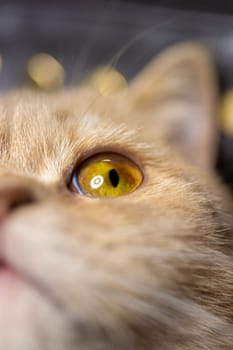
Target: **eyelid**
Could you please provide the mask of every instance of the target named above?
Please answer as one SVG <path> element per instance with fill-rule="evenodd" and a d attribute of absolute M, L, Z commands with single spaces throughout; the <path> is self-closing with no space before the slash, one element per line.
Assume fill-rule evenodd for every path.
<path fill-rule="evenodd" d="M 99 155 L 97 154 L 111 153 L 128 158 L 131 161 L 139 168 L 140 168 L 142 173 L 143 173 L 143 181 L 144 183 L 145 175 L 144 170 L 145 166 L 142 160 L 142 154 L 140 154 L 140 152 L 133 150 L 133 145 L 131 148 L 120 145 L 112 144 L 114 145 L 105 145 L 101 146 L 99 145 L 95 147 L 83 151 L 78 154 L 74 160 L 64 172 L 64 176 L 65 182 L 66 187 L 69 187 L 71 183 L 73 172 L 84 162 L 88 159 L 92 157 Z"/>

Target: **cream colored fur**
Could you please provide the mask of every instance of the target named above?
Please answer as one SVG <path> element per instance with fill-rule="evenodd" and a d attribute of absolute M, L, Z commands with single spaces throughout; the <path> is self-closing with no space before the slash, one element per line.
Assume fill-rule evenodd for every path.
<path fill-rule="evenodd" d="M 207 51 L 197 44 L 183 44 L 170 49 L 150 64 L 132 83 L 128 91 L 115 96 L 105 97 L 85 86 L 52 94 L 18 91 L 3 95 L 0 100 L 0 204 L 8 202 L 19 190 L 34 198 L 33 203 L 17 207 L 1 220 L 0 251 L 4 260 L 22 276 L 10 307 L 0 306 L 0 350 L 200 350 L 229 350 L 233 348 L 233 266 L 232 205 L 226 190 L 215 176 L 213 168 L 217 138 L 215 117 L 216 87 L 213 64 Z M 132 159 L 141 169 L 144 175 L 144 182 L 135 192 L 118 198 L 94 199 L 70 192 L 71 175 L 75 168 L 91 155 L 107 151 L 119 153 Z"/>

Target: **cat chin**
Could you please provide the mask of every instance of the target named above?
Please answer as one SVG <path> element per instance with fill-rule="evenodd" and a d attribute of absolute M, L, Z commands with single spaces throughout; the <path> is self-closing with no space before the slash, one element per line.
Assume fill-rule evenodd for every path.
<path fill-rule="evenodd" d="M 70 340 L 69 333 L 69 323 L 64 315 L 47 300 L 27 284 L 21 283 L 21 284 L 14 293 L 14 299 L 10 300 L 4 307 L 7 308 L 7 312 L 3 311 L 4 306 L 0 302 L 0 343 L 2 349 L 13 350 L 31 350 L 54 349 L 54 344 L 56 349 L 60 350 L 65 349 L 73 349 L 69 345 Z M 66 333 L 61 332 L 65 329 Z"/>
<path fill-rule="evenodd" d="M 15 298 L 4 306 L 7 310 L 3 310 L 3 306 L 0 302 L 0 339 L 1 349 L 8 350 L 77 350 L 104 350 L 117 349 L 126 350 L 133 349 L 144 350 L 144 347 L 138 347 L 134 335 L 124 329 L 123 324 L 114 330 L 106 324 L 106 327 L 99 326 L 94 319 L 90 322 L 84 321 L 76 317 L 70 315 L 42 295 L 36 290 L 29 285 L 21 281 L 17 289 L 14 293 Z"/>

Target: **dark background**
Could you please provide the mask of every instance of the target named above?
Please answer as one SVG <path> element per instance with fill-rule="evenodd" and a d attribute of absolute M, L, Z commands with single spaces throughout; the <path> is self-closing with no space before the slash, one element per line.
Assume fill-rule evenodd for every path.
<path fill-rule="evenodd" d="M 173 43 L 178 41 L 197 40 L 203 42 L 212 50 L 219 68 L 221 87 L 226 88 L 233 86 L 233 1 L 222 1 L 215 4 L 214 1 L 141 1 L 91 0 L 79 1 L 64 0 L 50 1 L 46 0 L 34 1 L 0 1 L 0 53 L 3 58 L 3 69 L 0 75 L 0 89 L 6 89 L 20 85 L 25 81 L 25 73 L 28 60 L 33 54 L 40 52 L 46 52 L 53 55 L 64 65 L 66 73 L 66 85 L 75 84 L 92 68 L 101 64 L 113 63 L 127 78 L 131 79 L 139 69 L 159 51 Z"/>
<path fill-rule="evenodd" d="M 233 13 L 233 4 L 232 0 L 221 0 L 223 1 L 215 0 L 205 0 L 201 1 L 199 0 L 195 1 L 191 0 L 159 0 L 155 1 L 151 0 L 144 1 L 138 0 L 132 1 L 143 4 L 141 3 L 146 3 L 155 5 L 160 6 L 169 7 L 173 8 L 186 9 L 198 11 L 203 11 L 211 13 L 220 13 L 228 15 L 229 13 Z"/>

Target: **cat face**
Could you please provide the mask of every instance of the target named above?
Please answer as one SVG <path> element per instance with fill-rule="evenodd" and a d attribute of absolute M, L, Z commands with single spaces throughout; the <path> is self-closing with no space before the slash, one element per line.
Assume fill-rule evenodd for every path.
<path fill-rule="evenodd" d="M 10 350 L 36 350 L 159 349 L 230 349 L 232 345 L 232 293 L 233 289 L 232 266 L 232 238 L 231 205 L 226 192 L 215 177 L 212 170 L 215 155 L 216 129 L 213 114 L 215 100 L 214 81 L 211 59 L 203 48 L 193 44 L 174 47 L 156 59 L 133 81 L 128 91 L 116 96 L 102 96 L 84 85 L 78 90 L 60 92 L 48 95 L 27 91 L 15 92 L 2 96 L 0 102 L 0 216 L 1 220 L 0 241 L 0 348 Z M 113 197 L 83 191 L 76 185 L 83 168 L 97 158 L 102 160 L 108 157 L 136 168 L 141 176 L 138 187 L 121 194 Z M 117 180 L 128 182 L 129 175 L 125 177 Z"/>

